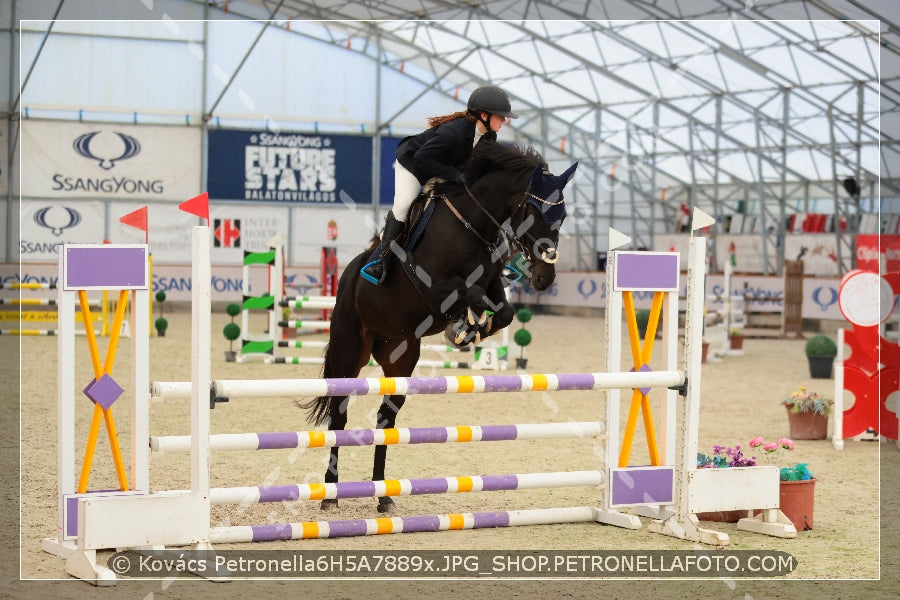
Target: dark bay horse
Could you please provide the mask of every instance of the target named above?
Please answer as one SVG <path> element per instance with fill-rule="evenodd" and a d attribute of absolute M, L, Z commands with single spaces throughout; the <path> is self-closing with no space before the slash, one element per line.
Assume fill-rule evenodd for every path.
<path fill-rule="evenodd" d="M 531 263 L 529 282 L 538 292 L 546 289 L 554 282 L 559 230 L 565 216 L 563 189 L 574 174 L 577 163 L 560 176 L 550 174 L 542 157 L 532 149 L 520 149 L 485 140 L 476 146 L 464 170 L 467 185 L 447 181 L 436 186 L 432 195 L 435 210 L 414 250 L 406 253 L 396 245 L 392 246 L 398 262 L 381 285 L 373 285 L 360 277 L 360 270 L 375 253 L 367 249 L 350 262 L 340 278 L 323 369 L 324 378 L 357 377 L 372 356 L 387 376 L 410 377 L 420 357 L 420 338 L 444 331 L 450 343 L 464 344 L 477 341 L 505 328 L 515 315 L 506 298 L 501 276 L 505 260 L 512 251 L 520 250 Z M 322 396 L 302 404 L 311 423 L 342 431 L 347 423 L 348 396 Z M 377 414 L 377 428 L 392 428 L 406 397 L 402 395 L 385 396 Z M 384 480 L 386 446 L 376 446 L 372 481 Z M 338 482 L 338 447 L 332 447 L 325 483 Z M 388 512 L 394 507 L 391 497 L 380 497 L 378 512 Z M 322 501 L 322 510 L 337 506 L 336 498 Z"/>

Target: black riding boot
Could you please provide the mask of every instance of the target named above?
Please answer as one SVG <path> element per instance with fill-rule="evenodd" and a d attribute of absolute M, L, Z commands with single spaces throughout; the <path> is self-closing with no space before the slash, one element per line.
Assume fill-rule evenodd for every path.
<path fill-rule="evenodd" d="M 393 212 L 388 211 L 385 221 L 385 227 L 381 239 L 381 253 L 379 259 L 371 262 L 362 268 L 361 275 L 367 280 L 376 285 L 383 283 L 387 276 L 390 263 L 394 253 L 391 249 L 391 244 L 403 230 L 406 224 L 395 219 Z"/>

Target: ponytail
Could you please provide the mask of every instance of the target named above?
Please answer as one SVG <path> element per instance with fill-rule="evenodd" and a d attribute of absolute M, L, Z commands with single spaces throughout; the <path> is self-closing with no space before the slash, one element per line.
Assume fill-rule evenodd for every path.
<path fill-rule="evenodd" d="M 476 115 L 468 111 L 459 111 L 454 113 L 446 115 L 434 117 L 428 117 L 427 122 L 428 127 L 431 128 L 438 126 L 458 118 L 464 118 L 472 122 L 476 122 Z"/>

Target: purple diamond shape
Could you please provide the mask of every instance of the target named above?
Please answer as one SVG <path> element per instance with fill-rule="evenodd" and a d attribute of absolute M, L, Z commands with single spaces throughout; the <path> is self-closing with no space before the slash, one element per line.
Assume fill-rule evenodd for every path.
<path fill-rule="evenodd" d="M 83 391 L 92 401 L 100 405 L 103 409 L 107 409 L 121 396 L 124 391 L 114 380 L 109 374 L 103 374 L 101 378 L 90 383 Z"/>
<path fill-rule="evenodd" d="M 641 372 L 652 372 L 652 368 L 647 364 L 643 364 L 638 370 Z M 636 388 L 645 395 L 649 394 L 652 387 L 644 387 L 642 388 Z M 629 370 L 632 372 L 635 372 L 633 367 Z"/>

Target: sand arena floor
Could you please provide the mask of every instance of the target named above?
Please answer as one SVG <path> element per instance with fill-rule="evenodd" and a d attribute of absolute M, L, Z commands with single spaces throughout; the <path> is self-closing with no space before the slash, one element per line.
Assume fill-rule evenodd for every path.
<path fill-rule="evenodd" d="M 808 462 L 816 475 L 815 528 L 787 541 L 736 530 L 735 524 L 714 524 L 731 537 L 731 550 L 785 550 L 797 559 L 798 567 L 785 580 L 677 581 L 449 581 L 359 582 L 347 581 L 235 582 L 219 586 L 192 578 L 164 581 L 123 581 L 113 589 L 98 590 L 67 577 L 62 560 L 41 551 L 40 539 L 54 535 L 56 518 L 57 339 L 51 338 L 0 339 L 5 358 L 20 355 L 21 361 L 3 360 L 7 381 L 21 376 L 20 449 L 7 446 L 4 469 L 8 477 L 21 461 L 21 537 L 9 543 L 20 548 L 19 577 L 29 580 L 58 579 L 62 581 L 17 583 L 0 592 L 9 597 L 179 597 L 252 593 L 262 600 L 302 590 L 335 598 L 390 595 L 395 598 L 450 595 L 463 584 L 498 597 L 572 597 L 748 598 L 807 597 L 802 589 L 818 597 L 891 597 L 898 587 L 871 580 L 896 575 L 897 525 L 879 517 L 900 504 L 887 490 L 896 489 L 899 452 L 893 443 L 848 441 L 843 452 L 832 449 L 830 440 L 798 442 L 792 461 Z M 832 397 L 833 380 L 810 380 L 801 340 L 766 340 L 746 339 L 743 354 L 703 366 L 699 448 L 744 443 L 759 435 L 772 440 L 788 435 L 787 418 L 779 400 L 801 384 Z M 264 549 L 465 549 L 656 550 L 696 548 L 693 543 L 649 533 L 582 522 L 578 524 L 267 543 Z M 601 468 L 591 440 L 574 439 L 396 447 L 388 450 L 387 477 L 409 478 L 594 469 Z M 603 392 L 411 396 L 397 419 L 399 427 L 553 422 L 603 420 Z M 603 319 L 539 314 L 527 325 L 535 341 L 528 347 L 529 373 L 552 373 L 605 371 Z M 265 452 L 225 452 L 212 455 L 212 487 L 270 485 L 316 481 L 324 471 L 327 452 L 284 450 Z M 600 489 L 585 488 L 398 497 L 396 514 L 409 515 L 599 504 Z M 211 411 L 212 433 L 307 430 L 303 414 L 290 398 L 236 399 Z M 151 381 L 188 381 L 190 377 L 190 314 L 175 311 L 166 336 L 151 338 Z M 213 379 L 256 379 L 318 377 L 320 367 L 224 362 L 223 355 L 229 344 L 220 334 L 229 317 L 219 310 L 212 322 Z M 318 520 L 323 518 L 316 503 L 283 503 L 213 508 L 213 525 Z M 189 434 L 188 402 L 168 399 L 151 405 L 151 435 Z M 152 455 L 152 489 L 189 489 L 188 455 Z M 345 448 L 340 455 L 343 481 L 371 478 L 372 448 Z M 93 490 L 117 487 L 108 442 L 103 432 L 98 443 L 90 485 Z M 377 517 L 374 499 L 347 499 L 328 520 Z M 379 398 L 357 398 L 351 407 L 349 427 L 371 428 Z M 78 467 L 91 415 L 86 398 L 77 410 Z M 77 345 L 76 381 L 90 381 L 91 366 L 83 337 Z M 113 372 L 127 382 L 131 351 L 124 339 Z M 130 436 L 127 401 L 114 408 L 120 440 Z M 643 427 L 638 427 L 631 464 L 648 463 Z M 459 374 L 464 371 L 422 369 L 419 374 Z M 846 580 L 858 581 L 804 584 L 793 580 Z M 47 596 L 28 594 L 29 585 L 46 591 Z M 364 370 L 363 375 L 380 375 L 378 368 Z M 6 440 L 16 425 L 8 422 Z M 7 492 L 7 501 L 15 505 L 16 497 Z M 879 499 L 879 476 L 885 486 Z M 880 557 L 889 568 L 880 572 Z"/>

